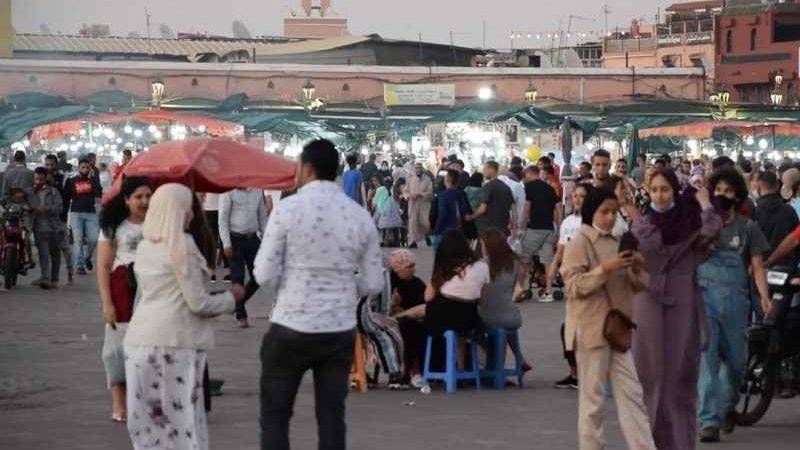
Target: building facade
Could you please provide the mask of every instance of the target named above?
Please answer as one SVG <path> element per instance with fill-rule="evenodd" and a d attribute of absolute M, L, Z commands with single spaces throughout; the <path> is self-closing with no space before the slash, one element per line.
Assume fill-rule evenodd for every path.
<path fill-rule="evenodd" d="M 495 101 L 506 104 L 520 104 L 525 102 L 525 93 L 531 85 L 536 86 L 539 101 L 562 103 L 601 104 L 629 101 L 642 96 L 703 101 L 706 96 L 704 72 L 699 69 L 649 69 L 545 68 L 415 67 L 398 67 L 355 65 L 265 64 L 227 64 L 138 61 L 41 61 L 12 59 L 0 61 L 0 97 L 26 92 L 39 92 L 83 101 L 99 91 L 116 90 L 139 96 L 148 96 L 153 80 L 160 80 L 165 86 L 165 98 L 187 98 L 224 99 L 235 94 L 245 93 L 250 99 L 289 103 L 301 102 L 304 83 L 311 81 L 315 87 L 315 94 L 327 103 L 356 102 L 373 107 L 383 107 L 385 84 L 452 84 L 457 104 L 476 102 L 481 88 L 490 88 Z"/>
<path fill-rule="evenodd" d="M 604 41 L 603 67 L 610 68 L 637 67 L 659 67 L 700 68 L 706 71 L 709 80 L 714 80 L 715 60 L 714 30 L 715 18 L 722 10 L 722 0 L 709 0 L 692 2 L 676 3 L 666 8 L 664 20 L 655 26 L 641 24 L 634 21 L 629 32 L 613 34 Z"/>
<path fill-rule="evenodd" d="M 731 92 L 733 101 L 748 103 L 769 103 L 771 94 L 777 90 L 783 93 L 784 103 L 798 104 L 798 71 L 800 44 L 800 4 L 790 0 L 781 3 L 775 2 L 763 3 L 757 0 L 730 0 L 717 19 L 716 28 L 716 38 L 717 60 L 716 81 Z"/>

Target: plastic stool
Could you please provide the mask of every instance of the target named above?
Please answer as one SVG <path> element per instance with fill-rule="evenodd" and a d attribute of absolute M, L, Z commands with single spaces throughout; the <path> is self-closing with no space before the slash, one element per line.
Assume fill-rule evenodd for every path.
<path fill-rule="evenodd" d="M 489 338 L 489 345 L 491 345 L 493 361 L 487 360 L 487 364 L 485 369 L 481 371 L 481 377 L 488 378 L 493 378 L 493 382 L 495 389 L 505 389 L 506 377 L 516 377 L 519 389 L 523 387 L 523 373 L 521 361 L 515 357 L 515 364 L 513 368 L 506 368 L 505 363 L 507 342 L 510 340 L 513 345 L 519 346 L 519 341 L 517 329 L 497 328 L 488 328 L 485 330 Z"/>
<path fill-rule="evenodd" d="M 427 338 L 423 377 L 426 384 L 432 379 L 443 380 L 446 385 L 446 392 L 451 393 L 456 391 L 458 380 L 469 379 L 473 379 L 476 384 L 476 389 L 480 389 L 480 374 L 477 351 L 477 344 L 474 342 L 470 342 L 469 349 L 471 353 L 471 370 L 459 371 L 457 368 L 457 350 L 458 336 L 454 330 L 448 330 L 443 333 L 445 341 L 446 355 L 445 372 L 432 372 L 430 369 L 430 363 L 433 337 L 429 335 Z"/>

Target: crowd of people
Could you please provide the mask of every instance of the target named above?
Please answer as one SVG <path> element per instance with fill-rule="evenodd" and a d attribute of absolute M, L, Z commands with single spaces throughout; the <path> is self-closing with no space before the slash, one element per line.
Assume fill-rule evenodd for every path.
<path fill-rule="evenodd" d="M 779 167 L 722 158 L 672 161 L 667 155 L 651 160 L 641 155 L 629 174 L 627 160 L 615 161 L 602 149 L 576 167 L 560 167 L 552 153 L 528 164 L 516 156 L 505 168 L 491 159 L 472 174 L 456 156 L 443 159 L 436 167 L 380 161 L 373 154 L 361 165 L 356 155 L 347 155 L 343 172 L 338 151 L 330 142 L 319 140 L 307 144 L 300 155 L 296 190 L 276 197 L 257 189 L 238 189 L 222 194 L 199 194 L 177 183 L 153 187 L 146 178 L 122 177 L 119 192 L 100 207 L 105 182 L 91 155 L 81 159 L 73 176 L 58 155 L 48 155 L 43 166 L 30 172 L 20 151 L 2 180 L 3 207 L 18 203 L 27 208 L 42 275 L 33 283 L 44 289 L 58 288 L 61 253 L 66 256 L 69 279 L 95 269 L 91 259 L 97 245 L 96 275 L 106 329 L 102 357 L 112 398 L 112 421 L 126 422 L 134 448 L 208 448 L 208 351 L 214 344 L 213 317 L 232 313 L 240 327 L 248 327 L 246 303 L 257 289 L 274 299 L 270 328 L 261 346 L 261 448 L 289 449 L 289 424 L 297 390 L 305 372 L 313 370 L 320 449 L 345 449 L 345 403 L 358 328 L 389 336 L 375 338 L 396 361 L 385 364 L 392 388 L 425 388 L 426 337 L 440 338 L 448 330 L 478 342 L 488 354 L 492 350 L 484 330 L 495 328 L 518 330 L 524 323 L 517 303 L 533 298 L 545 304 L 566 297 L 561 337 L 568 375 L 553 386 L 578 390 L 578 436 L 581 449 L 604 448 L 603 403 L 610 393 L 616 402 L 624 438 L 631 449 L 691 449 L 697 440 L 712 442 L 734 430 L 734 412 L 747 355 L 746 326 L 772 312 L 765 269 L 772 263 L 798 264 L 800 172 L 789 160 Z M 416 276 L 418 247 L 429 246 L 435 254 L 430 279 Z M 210 293 L 220 262 L 229 268 L 229 290 Z M 517 339 L 507 341 L 523 372 L 533 369 Z M 432 366 L 444 364 L 443 347 L 437 340 L 429 356 Z M 470 365 L 464 348 L 459 348 L 459 364 Z M 797 395 L 790 383 L 781 395 Z M 800 304 L 794 304 L 793 314 L 800 317 Z"/>
<path fill-rule="evenodd" d="M 713 443 L 734 430 L 736 405 L 747 358 L 746 328 L 770 313 L 771 304 L 766 275 L 767 260 L 796 266 L 798 258 L 792 250 L 799 245 L 798 218 L 800 171 L 789 158 L 779 166 L 742 160 L 738 164 L 727 157 L 673 160 L 667 155 L 649 160 L 642 154 L 629 174 L 627 160 L 614 161 L 606 150 L 599 150 L 576 168 L 574 177 L 562 177 L 552 154 L 524 166 L 517 157 L 505 169 L 488 160 L 479 172 L 468 174 L 456 156 L 442 160 L 436 171 L 429 171 L 421 164 L 368 181 L 359 175 L 355 156 L 350 157 L 345 190 L 352 199 L 373 212 L 380 229 L 380 214 L 365 196 L 354 195 L 386 186 L 401 211 L 405 241 L 382 243 L 416 248 L 423 240 L 435 249 L 434 273 L 422 298 L 422 279 L 415 283 L 416 294 L 398 295 L 395 314 L 407 343 L 407 371 L 416 381 L 420 336 L 452 330 L 462 333 L 497 324 L 484 315 L 488 305 L 503 311 L 502 325 L 517 329 L 522 323 L 513 303 L 532 296 L 526 289 L 532 282 L 541 288 L 534 295 L 542 302 L 554 301 L 554 287 L 563 285 L 567 301 L 562 340 L 570 374 L 554 386 L 579 390 L 579 438 L 582 448 L 603 448 L 602 404 L 609 384 L 615 396 L 624 435 L 630 448 L 694 449 L 696 439 Z M 414 263 L 411 255 L 396 249 L 392 277 Z M 795 396 L 797 385 L 791 382 L 781 384 L 781 397 Z M 800 306 L 795 299 L 789 317 L 800 315 Z M 361 166 L 368 173 L 375 158 Z M 520 360 L 524 361 L 521 349 L 513 348 Z M 409 327 L 409 319 L 416 321 L 418 328 Z"/>

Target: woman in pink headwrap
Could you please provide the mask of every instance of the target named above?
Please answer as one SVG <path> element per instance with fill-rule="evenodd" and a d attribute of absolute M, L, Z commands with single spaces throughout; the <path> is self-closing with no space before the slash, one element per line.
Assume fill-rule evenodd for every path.
<path fill-rule="evenodd" d="M 424 349 L 426 332 L 423 321 L 425 309 L 424 295 L 426 287 L 425 283 L 419 278 L 415 276 L 415 256 L 411 251 L 404 249 L 393 250 L 389 255 L 389 263 L 391 270 L 391 283 L 392 293 L 390 309 L 390 314 L 398 320 L 405 347 L 404 360 L 406 372 L 403 382 L 408 383 L 415 387 L 422 387 L 421 369 L 424 356 Z"/>

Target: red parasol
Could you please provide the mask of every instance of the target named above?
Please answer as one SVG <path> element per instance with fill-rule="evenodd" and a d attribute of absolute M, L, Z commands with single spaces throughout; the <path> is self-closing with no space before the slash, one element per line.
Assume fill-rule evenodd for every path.
<path fill-rule="evenodd" d="M 139 155 L 124 168 L 123 174 L 127 176 L 147 176 L 154 187 L 167 183 L 180 183 L 191 187 L 198 192 L 222 193 L 236 188 L 258 188 L 268 190 L 285 190 L 293 188 L 295 184 L 296 163 L 254 147 L 223 138 L 195 138 L 191 139 L 171 141 L 151 147 L 149 151 Z M 103 203 L 119 192 L 122 177 L 119 177 L 110 190 L 103 198 Z"/>

